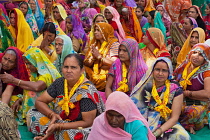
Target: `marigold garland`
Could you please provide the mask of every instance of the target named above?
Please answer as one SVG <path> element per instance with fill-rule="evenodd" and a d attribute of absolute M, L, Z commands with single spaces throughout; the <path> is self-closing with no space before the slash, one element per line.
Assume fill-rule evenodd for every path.
<path fill-rule="evenodd" d="M 121 81 L 118 83 L 119 87 L 120 88 L 116 89 L 116 91 L 127 92 L 129 91 L 129 88 L 127 84 L 128 80 L 127 79 L 127 69 L 125 63 L 122 63 L 122 81 Z"/>
<path fill-rule="evenodd" d="M 84 74 L 82 74 L 77 82 L 69 92 L 68 91 L 68 84 L 66 79 L 64 79 L 64 93 L 63 100 L 61 100 L 58 104 L 62 109 L 63 110 L 64 110 L 66 115 L 68 116 L 70 111 L 69 112 L 69 108 L 71 109 L 75 108 L 75 105 L 71 102 L 70 101 L 71 98 L 76 90 L 83 82 L 85 77 Z"/>
<path fill-rule="evenodd" d="M 163 93 L 162 94 L 164 95 L 163 98 L 162 102 L 156 88 L 155 82 L 153 79 L 153 82 L 152 95 L 154 99 L 159 106 L 155 107 L 154 109 L 159 112 L 160 112 L 161 117 L 163 117 L 166 121 L 167 119 L 167 114 L 169 114 L 173 111 L 166 106 L 168 102 L 169 98 L 170 90 L 170 81 L 168 80 L 165 81 L 166 89 L 167 90 Z"/>

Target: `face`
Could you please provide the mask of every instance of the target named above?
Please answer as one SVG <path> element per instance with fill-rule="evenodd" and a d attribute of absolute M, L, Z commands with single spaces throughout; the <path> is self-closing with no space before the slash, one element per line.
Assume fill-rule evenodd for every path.
<path fill-rule="evenodd" d="M 148 14 L 147 20 L 148 18 L 148 23 L 152 23 L 153 21 L 153 20 L 150 14 Z"/>
<path fill-rule="evenodd" d="M 105 19 L 101 16 L 97 16 L 95 20 L 95 25 L 96 23 L 105 22 Z"/>
<path fill-rule="evenodd" d="M 207 4 L 206 7 L 205 12 L 207 15 L 210 14 L 210 8 Z"/>
<path fill-rule="evenodd" d="M 107 111 L 106 112 L 106 117 L 108 122 L 110 126 L 114 128 L 118 128 L 118 127 L 123 129 L 125 121 L 125 119 L 123 115 L 113 110 L 109 110 Z"/>
<path fill-rule="evenodd" d="M 61 38 L 56 38 L 55 41 L 55 43 L 56 52 L 59 56 L 62 52 L 63 44 L 63 40 Z"/>
<path fill-rule="evenodd" d="M 197 31 L 193 32 L 190 39 L 190 43 L 191 47 L 192 47 L 198 43 L 199 43 L 199 35 Z"/>
<path fill-rule="evenodd" d="M 78 2 L 78 6 L 79 8 L 83 8 L 85 5 L 84 6 L 84 1 L 83 0 L 79 0 Z"/>
<path fill-rule="evenodd" d="M 130 59 L 129 54 L 126 47 L 124 45 L 120 45 L 119 50 L 118 54 L 119 52 L 119 57 L 122 62 L 126 62 L 126 61 L 130 62 Z"/>
<path fill-rule="evenodd" d="M 163 7 L 161 7 L 161 6 L 157 8 L 157 11 L 161 13 L 159 14 L 163 15 L 164 12 Z"/>
<path fill-rule="evenodd" d="M 113 16 L 109 10 L 107 9 L 105 9 L 104 14 L 104 15 L 107 20 L 111 20 L 113 17 Z"/>
<path fill-rule="evenodd" d="M 103 39 L 102 33 L 100 31 L 99 27 L 95 26 L 94 34 L 96 39 L 99 40 Z"/>
<path fill-rule="evenodd" d="M 73 29 L 73 27 L 70 19 L 68 18 L 66 18 L 66 27 L 68 31 L 72 31 Z"/>
<path fill-rule="evenodd" d="M 52 7 L 53 5 L 53 0 L 44 0 L 45 6 L 46 7 Z"/>
<path fill-rule="evenodd" d="M 116 0 L 116 7 L 118 8 L 122 6 L 123 1 L 121 0 Z"/>
<path fill-rule="evenodd" d="M 53 15 L 56 21 L 57 20 L 58 21 L 62 19 L 62 18 L 59 11 L 57 7 L 53 9 Z"/>
<path fill-rule="evenodd" d="M 122 17 L 124 20 L 128 20 L 128 12 L 122 11 Z"/>
<path fill-rule="evenodd" d="M 143 37 L 143 43 L 146 45 L 148 45 L 150 42 L 147 36 L 145 34 Z"/>
<path fill-rule="evenodd" d="M 196 67 L 201 66 L 205 61 L 204 57 L 202 55 L 199 51 L 194 51 L 191 56 L 190 59 L 191 63 Z"/>
<path fill-rule="evenodd" d="M 84 69 L 81 69 L 75 57 L 70 57 L 72 58 L 67 57 L 69 58 L 66 58 L 63 64 L 62 72 L 65 79 L 67 79 L 67 81 L 72 81 L 70 82 L 76 83 L 79 79 L 81 75 L 82 73 L 83 75 Z"/>
<path fill-rule="evenodd" d="M 185 18 L 183 24 L 183 26 L 184 30 L 188 31 L 193 29 L 193 27 L 195 26 L 191 25 L 190 20 L 189 18 Z"/>
<path fill-rule="evenodd" d="M 23 57 L 24 59 L 24 61 L 27 67 L 31 73 L 36 73 L 37 71 L 36 67 L 30 63 L 30 62 L 27 58 Z"/>
<path fill-rule="evenodd" d="M 16 56 L 12 54 L 6 53 L 2 58 L 2 69 L 7 70 L 11 70 L 16 67 Z"/>
<path fill-rule="evenodd" d="M 48 45 L 50 45 L 55 39 L 56 35 L 47 31 L 45 32 L 44 33 L 44 37 L 46 33 L 47 35 Z"/>
<path fill-rule="evenodd" d="M 144 0 L 140 0 L 139 4 L 140 6 L 145 7 L 146 5 L 146 1 Z"/>
<path fill-rule="evenodd" d="M 29 3 L 32 10 L 33 11 L 37 10 L 36 9 L 36 2 L 34 0 L 30 0 L 30 2 Z"/>
<path fill-rule="evenodd" d="M 137 8 L 135 12 L 137 17 L 141 17 L 143 14 L 143 12 L 139 9 L 141 8 Z"/>
<path fill-rule="evenodd" d="M 154 68 L 153 72 L 153 76 L 156 83 L 164 83 L 168 78 L 169 74 L 169 70 L 168 65 L 164 62 L 161 61 L 157 63 Z"/>
<path fill-rule="evenodd" d="M 14 13 L 11 13 L 10 16 L 10 22 L 13 27 L 15 27 L 16 23 L 16 17 Z"/>
<path fill-rule="evenodd" d="M 137 6 L 140 6 L 141 5 L 140 0 L 135 0 Z"/>
<path fill-rule="evenodd" d="M 20 9 L 25 16 L 28 10 L 28 6 L 26 4 L 22 4 L 20 7 Z"/>
<path fill-rule="evenodd" d="M 196 13 L 196 9 L 192 7 L 193 8 L 190 8 L 188 12 L 188 16 L 193 18 L 196 19 L 197 19 L 198 15 L 199 16 L 197 12 Z"/>

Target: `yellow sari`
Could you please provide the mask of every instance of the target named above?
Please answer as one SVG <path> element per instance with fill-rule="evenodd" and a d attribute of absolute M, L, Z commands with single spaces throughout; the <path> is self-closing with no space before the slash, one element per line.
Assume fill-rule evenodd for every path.
<path fill-rule="evenodd" d="M 16 17 L 16 27 L 11 26 L 11 25 L 8 27 L 11 33 L 13 38 L 14 38 L 17 48 L 23 52 L 24 53 L 27 49 L 30 44 L 34 41 L 34 38 L 30 27 L 26 21 L 24 16 L 22 12 L 22 11 L 18 10 L 20 9 L 14 8 L 14 12 Z"/>

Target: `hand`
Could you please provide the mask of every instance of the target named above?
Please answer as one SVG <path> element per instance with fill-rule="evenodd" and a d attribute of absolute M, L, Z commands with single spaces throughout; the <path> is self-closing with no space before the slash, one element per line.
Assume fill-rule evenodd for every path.
<path fill-rule="evenodd" d="M 15 78 L 15 77 L 10 74 L 9 74 L 5 72 L 4 74 L 0 74 L 0 78 L 3 82 L 4 83 L 10 83 L 14 82 Z"/>
<path fill-rule="evenodd" d="M 51 118 L 50 124 L 48 125 L 54 124 L 56 120 L 61 120 L 63 119 L 59 116 L 61 115 L 59 115 L 55 113 L 54 113 Z"/>
<path fill-rule="evenodd" d="M 97 59 L 100 55 L 99 51 L 98 50 L 95 46 L 91 46 L 91 49 L 93 57 Z"/>
<path fill-rule="evenodd" d="M 48 31 L 46 31 L 43 37 L 43 41 L 41 42 L 40 49 L 44 49 L 44 48 L 49 46 L 50 42 L 48 40 Z"/>
<path fill-rule="evenodd" d="M 20 99 L 17 99 L 13 105 L 10 107 L 15 111 L 13 112 L 18 112 L 19 109 L 22 102 L 22 98 L 18 98 Z"/>

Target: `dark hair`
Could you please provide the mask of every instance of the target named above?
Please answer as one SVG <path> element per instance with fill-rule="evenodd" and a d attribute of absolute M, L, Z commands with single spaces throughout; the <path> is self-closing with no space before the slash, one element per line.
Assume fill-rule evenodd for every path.
<path fill-rule="evenodd" d="M 56 28 L 53 22 L 48 22 L 46 24 L 45 22 L 43 29 L 42 27 L 42 31 L 43 35 L 45 31 L 50 31 L 48 32 L 52 33 L 56 35 Z"/>
<path fill-rule="evenodd" d="M 28 5 L 28 3 L 24 1 L 20 3 L 19 6 L 19 7 L 24 4 L 28 6 L 26 7 L 29 8 Z"/>
<path fill-rule="evenodd" d="M 105 17 L 103 15 L 99 14 L 97 15 L 96 15 L 92 22 L 95 23 L 96 18 L 100 16 L 104 18 L 105 20 Z"/>
<path fill-rule="evenodd" d="M 209 6 L 210 9 L 210 3 L 206 4 Z"/>
<path fill-rule="evenodd" d="M 188 17 L 186 18 L 189 19 L 191 25 L 193 25 L 193 21 Z"/>
<path fill-rule="evenodd" d="M 153 19 L 154 19 L 156 10 L 152 10 L 154 11 L 150 11 L 149 13 L 152 18 Z"/>
<path fill-rule="evenodd" d="M 144 7 L 140 5 L 136 7 L 136 9 L 139 8 L 143 13 L 144 11 Z"/>
<path fill-rule="evenodd" d="M 67 58 L 75 57 L 81 69 L 84 67 L 82 66 L 84 66 L 82 57 L 78 54 L 74 53 L 76 54 L 68 54 L 64 59 L 63 64 Z"/>
<path fill-rule="evenodd" d="M 33 0 L 28 0 L 28 3 L 31 1 Z M 33 1 L 36 3 L 36 1 L 34 0 Z"/>

